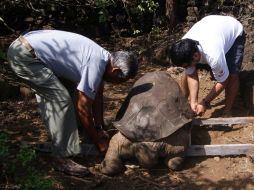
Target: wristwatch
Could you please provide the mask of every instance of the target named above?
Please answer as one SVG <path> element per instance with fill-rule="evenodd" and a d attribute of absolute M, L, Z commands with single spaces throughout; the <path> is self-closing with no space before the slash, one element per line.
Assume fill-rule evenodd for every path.
<path fill-rule="evenodd" d="M 210 108 L 210 103 L 204 99 L 202 101 L 204 106 L 205 106 L 206 109 Z"/>
<path fill-rule="evenodd" d="M 103 130 L 104 129 L 102 124 L 97 124 L 99 125 L 95 125 L 95 129 L 98 130 Z"/>

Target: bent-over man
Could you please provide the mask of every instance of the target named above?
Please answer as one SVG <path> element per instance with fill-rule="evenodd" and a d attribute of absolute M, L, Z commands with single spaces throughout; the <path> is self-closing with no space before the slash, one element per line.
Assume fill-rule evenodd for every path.
<path fill-rule="evenodd" d="M 236 96 L 239 88 L 239 74 L 243 58 L 245 41 L 245 35 L 242 24 L 234 18 L 230 16 L 211 15 L 205 17 L 194 25 L 183 37 L 182 39 L 172 45 L 170 52 L 170 56 L 173 64 L 185 68 L 185 72 L 182 81 L 182 88 L 185 96 L 190 98 L 190 104 L 193 111 L 198 115 L 203 115 L 212 100 L 216 97 L 225 89 L 225 101 L 224 116 L 229 116 Z M 199 80 L 196 68 L 198 63 L 208 64 L 211 68 L 213 74 L 217 82 L 207 95 L 202 100 L 198 100 L 199 84 Z"/>
<path fill-rule="evenodd" d="M 8 52 L 8 57 L 11 67 L 18 77 L 24 80 L 35 91 L 42 117 L 50 133 L 52 140 L 55 168 L 68 174 L 81 176 L 87 174 L 88 170 L 84 166 L 80 165 L 68 158 L 68 157 L 79 154 L 81 150 L 78 129 L 78 122 L 75 112 L 79 117 L 81 123 L 89 137 L 102 153 L 105 153 L 108 147 L 109 137 L 104 129 L 103 106 L 103 81 L 118 83 L 122 83 L 133 77 L 137 74 L 138 64 L 134 54 L 124 51 L 120 51 L 111 53 L 106 50 L 93 41 L 81 35 L 69 32 L 54 30 L 40 30 L 30 32 L 16 39 L 10 46 Z M 66 83 L 74 85 L 78 93 L 76 102 L 73 101 L 70 94 L 62 81 L 69 81 Z"/>

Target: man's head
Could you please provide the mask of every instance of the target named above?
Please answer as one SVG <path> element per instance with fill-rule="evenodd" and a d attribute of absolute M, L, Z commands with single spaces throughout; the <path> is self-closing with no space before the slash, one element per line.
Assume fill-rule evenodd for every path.
<path fill-rule="evenodd" d="M 104 75 L 104 80 L 109 82 L 118 83 L 124 82 L 131 78 L 133 78 L 136 76 L 138 69 L 138 62 L 136 57 L 134 53 L 129 52 L 125 51 L 118 51 L 112 53 Z"/>
<path fill-rule="evenodd" d="M 173 44 L 171 48 L 169 53 L 173 64 L 177 66 L 184 67 L 188 67 L 192 65 L 193 61 L 195 62 L 199 61 L 200 57 L 200 55 L 198 47 L 199 42 L 191 39 L 186 38 L 188 39 L 182 39 Z"/>

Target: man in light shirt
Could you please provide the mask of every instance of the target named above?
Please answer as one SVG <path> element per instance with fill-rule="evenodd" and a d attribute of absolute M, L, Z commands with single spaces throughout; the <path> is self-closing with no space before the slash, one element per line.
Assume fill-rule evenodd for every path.
<path fill-rule="evenodd" d="M 137 74 L 138 64 L 135 55 L 126 51 L 119 51 L 111 53 L 106 50 L 93 41 L 81 35 L 69 32 L 54 30 L 39 30 L 37 31 L 32 31 L 16 39 L 10 46 L 8 52 L 8 58 L 11 67 L 16 74 L 35 91 L 42 117 L 51 137 L 54 165 L 55 169 L 71 175 L 81 176 L 89 174 L 87 168 L 71 160 L 70 157 L 81 153 L 80 140 L 78 130 L 78 117 L 86 132 L 92 141 L 104 155 L 107 150 L 109 141 L 109 137 L 107 133 L 104 129 L 103 106 L 103 81 L 115 83 L 122 83 L 133 77 Z M 77 93 L 76 102 L 72 97 L 68 86 L 74 86 Z"/>
<path fill-rule="evenodd" d="M 182 81 L 182 88 L 185 95 L 187 98 L 189 95 L 190 104 L 193 111 L 198 115 L 203 115 L 209 106 L 211 101 L 216 97 L 225 89 L 225 106 L 223 116 L 229 116 L 236 96 L 239 88 L 239 74 L 243 58 L 245 41 L 245 35 L 242 24 L 234 18 L 229 16 L 211 15 L 205 17 L 194 25 L 183 37 L 182 39 L 173 44 L 170 50 L 170 56 L 173 64 L 185 68 L 185 72 Z M 217 82 L 206 96 L 201 99 L 203 100 L 198 100 L 199 84 L 199 80 L 196 67 L 198 63 L 207 64 L 211 67 L 212 72 Z"/>

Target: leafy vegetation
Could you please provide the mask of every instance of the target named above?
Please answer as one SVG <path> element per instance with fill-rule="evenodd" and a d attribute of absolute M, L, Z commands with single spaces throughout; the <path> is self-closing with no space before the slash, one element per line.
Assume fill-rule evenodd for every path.
<path fill-rule="evenodd" d="M 19 151 L 15 154 L 11 151 L 11 146 L 8 140 L 9 138 L 7 134 L 1 133 L 0 136 L 0 170 L 1 168 L 0 177 L 0 188 L 5 186 L 9 183 L 9 179 L 14 179 L 13 183 L 18 185 L 19 189 L 30 190 L 51 190 L 55 189 L 53 185 L 53 180 L 45 177 L 42 173 L 36 170 L 32 163 L 36 158 L 35 150 L 30 147 L 26 145 L 21 145 L 18 147 Z M 16 170 L 23 171 L 24 176 L 17 176 Z"/>
<path fill-rule="evenodd" d="M 6 55 L 0 48 L 0 60 L 6 60 Z"/>
<path fill-rule="evenodd" d="M 4 32 L 9 33 L 14 30 L 22 32 L 22 31 L 42 28 L 46 26 L 58 29 L 71 29 L 73 31 L 77 31 L 81 33 L 98 33 L 101 35 L 105 35 L 120 29 L 120 35 L 124 30 L 124 34 L 131 35 L 135 33 L 150 32 L 153 27 L 158 24 L 158 17 L 162 22 L 164 13 L 158 9 L 164 6 L 165 1 L 147 0 L 137 0 L 133 1 L 129 0 L 102 0 L 86 1 L 76 0 L 75 2 L 71 0 L 57 0 L 53 1 L 45 0 L 35 0 L 31 1 L 17 0 L 2 0 L 0 3 L 0 28 L 3 24 Z M 157 18 L 155 23 L 155 17 Z"/>

